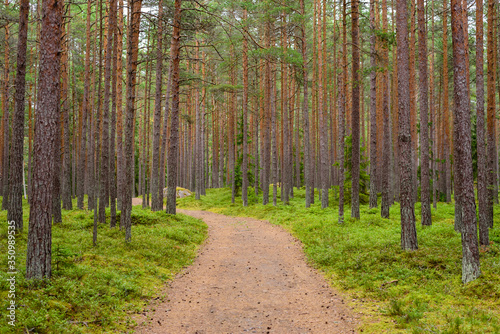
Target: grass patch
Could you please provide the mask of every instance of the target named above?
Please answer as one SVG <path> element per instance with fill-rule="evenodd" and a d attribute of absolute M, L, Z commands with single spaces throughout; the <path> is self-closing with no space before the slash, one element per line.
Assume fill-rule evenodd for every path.
<path fill-rule="evenodd" d="M 367 205 L 361 205 L 361 217 L 359 221 L 350 218 L 350 207 L 346 207 L 344 225 L 338 225 L 338 209 L 334 191 L 330 192 L 331 206 L 321 210 L 319 199 L 309 209 L 305 209 L 305 191 L 293 189 L 295 196 L 287 206 L 280 203 L 276 208 L 270 204 L 264 207 L 251 188 L 249 192 L 249 207 L 243 207 L 240 197 L 231 205 L 231 189 L 211 189 L 198 201 L 191 197 L 177 200 L 180 208 L 204 210 L 235 216 L 249 216 L 270 221 L 286 228 L 304 244 L 304 250 L 312 264 L 324 271 L 334 286 L 348 292 L 357 301 L 356 306 L 363 305 L 360 309 L 367 317 L 360 329 L 370 333 L 395 333 L 399 332 L 422 333 L 500 333 L 500 206 L 496 205 L 494 228 L 490 230 L 491 245 L 480 252 L 482 276 L 464 287 L 461 281 L 461 236 L 454 231 L 454 204 L 438 203 L 438 209 L 432 209 L 433 226 L 429 228 L 422 228 L 420 224 L 420 202 L 416 206 L 417 228 L 419 251 L 409 252 L 400 250 L 400 217 L 398 204 L 391 206 L 390 219 L 381 219 L 379 209 L 369 209 Z"/>
<path fill-rule="evenodd" d="M 16 291 L 16 326 L 13 330 L 3 315 L 0 324 L 0 333 L 16 332 L 55 333 L 96 333 L 125 332 L 133 328 L 134 324 L 130 318 L 131 314 L 142 311 L 152 296 L 158 296 L 167 281 L 194 259 L 198 247 L 206 237 L 207 227 L 202 221 L 180 214 L 173 216 L 161 211 L 156 213 L 136 205 L 132 210 L 132 242 L 127 244 L 124 240 L 124 232 L 117 228 L 112 229 L 107 225 L 98 225 L 98 247 L 92 247 L 93 212 L 77 210 L 63 211 L 63 222 L 52 227 L 52 263 L 53 275 L 52 279 L 37 282 L 25 280 L 26 250 L 29 208 L 25 202 L 24 207 L 25 228 L 23 233 L 16 236 L 16 260 L 18 269 Z M 7 277 L 7 224 L 3 223 L 0 229 L 0 282 L 0 309 L 7 310 Z M 6 211 L 1 211 L 0 221 L 7 222 Z"/>

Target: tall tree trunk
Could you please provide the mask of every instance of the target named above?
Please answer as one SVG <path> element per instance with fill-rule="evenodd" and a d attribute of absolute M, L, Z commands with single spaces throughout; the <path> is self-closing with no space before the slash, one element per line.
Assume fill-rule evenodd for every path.
<path fill-rule="evenodd" d="M 116 128 L 117 106 L 117 81 L 120 79 L 117 77 L 118 57 L 122 54 L 118 55 L 118 41 L 119 35 L 116 24 L 117 16 L 117 5 L 116 0 L 111 0 L 113 13 L 113 19 L 114 23 L 112 27 L 113 33 L 113 44 L 112 67 L 112 71 L 111 75 L 112 79 L 111 88 L 111 96 L 112 100 L 111 109 L 109 148 L 109 168 L 110 172 L 109 179 L 110 214 L 110 227 L 112 228 L 116 226 L 116 210 L 117 188 L 116 157 L 116 151 L 115 147 L 116 139 Z"/>
<path fill-rule="evenodd" d="M 22 203 L 23 183 L 24 131 L 25 95 L 27 37 L 29 9 L 29 0 L 21 0 L 20 3 L 17 60 L 17 70 L 15 82 L 16 91 L 15 96 L 15 109 L 13 117 L 12 136 L 12 144 L 10 166 L 11 173 L 10 178 L 11 187 L 10 188 L 8 215 L 8 221 L 14 221 L 16 230 L 22 231 L 23 227 L 23 212 Z"/>
<path fill-rule="evenodd" d="M 195 88 L 195 117 L 196 121 L 195 134 L 195 147 L 194 151 L 195 169 L 196 167 L 195 174 L 196 181 L 195 184 L 195 198 L 199 200 L 201 197 L 202 186 L 203 180 L 203 149 L 201 141 L 201 133 L 202 127 L 201 125 L 202 119 L 200 101 L 199 92 L 200 94 L 200 88 L 198 83 L 196 83 Z M 196 39 L 195 58 L 199 60 L 199 41 Z M 200 70 L 199 61 L 196 61 L 195 66 L 195 75 L 198 76 L 200 75 Z"/>
<path fill-rule="evenodd" d="M 70 33 L 70 21 L 69 21 L 63 25 L 63 42 L 62 67 L 61 79 L 62 83 L 61 99 L 62 107 L 62 113 L 61 117 L 62 121 L 62 146 L 63 148 L 62 153 L 63 157 L 62 164 L 61 187 L 62 187 L 61 196 L 63 209 L 68 210 L 72 210 L 71 189 L 71 168 L 70 133 L 69 123 L 70 105 L 69 107 L 70 100 L 68 84 L 69 82 L 69 61 L 68 57 L 69 51 L 69 41 L 68 37 Z M 70 9 L 71 7 L 69 3 L 67 12 L 70 17 L 71 14 Z"/>
<path fill-rule="evenodd" d="M 180 40 L 181 18 L 181 0 L 175 0 L 175 8 L 173 20 L 173 28 L 171 44 L 171 56 L 172 66 L 170 74 L 172 78 L 172 109 L 171 116 L 170 139 L 168 150 L 168 178 L 167 205 L 166 212 L 172 214 L 176 214 L 176 196 L 177 174 L 177 167 L 179 132 L 179 88 L 180 72 L 179 68 L 180 60 Z"/>
<path fill-rule="evenodd" d="M 443 0 L 443 5 L 443 79 L 443 99 L 442 103 L 443 109 L 443 116 L 444 136 L 443 140 L 444 144 L 443 156 L 445 163 L 444 171 L 443 175 L 445 187 L 444 191 L 446 198 L 446 202 L 451 202 L 451 160 L 450 143 L 451 143 L 449 131 L 449 111 L 448 82 L 448 56 L 447 45 L 448 41 L 447 24 L 447 0 Z"/>
<path fill-rule="evenodd" d="M 154 114 L 153 133 L 153 153 L 151 189 L 152 194 L 151 209 L 153 211 L 159 211 L 163 209 L 163 198 L 162 194 L 164 190 L 160 188 L 159 174 L 160 170 L 160 140 L 161 118 L 162 118 L 161 111 L 162 90 L 163 76 L 163 29 L 163 4 L 162 0 L 159 0 L 158 9 L 157 45 L 156 74 L 155 108 Z"/>
<path fill-rule="evenodd" d="M 127 75 L 126 108 L 125 137 L 125 149 L 124 156 L 125 164 L 124 187 L 122 196 L 122 210 L 120 218 L 120 225 L 125 228 L 125 241 L 131 242 L 131 224 L 132 194 L 128 185 L 132 185 L 133 177 L 134 153 L 133 149 L 134 133 L 135 95 L 136 73 L 137 68 L 138 46 L 141 10 L 142 0 L 132 0 L 130 4 L 131 6 L 131 14 L 129 19 L 127 54 Z"/>
<path fill-rule="evenodd" d="M 412 168 L 412 198 L 415 203 L 418 199 L 418 179 L 417 175 L 418 169 L 418 151 L 417 144 L 418 146 L 417 121 L 417 97 L 416 80 L 415 51 L 416 37 L 415 39 L 416 31 L 415 23 L 416 11 L 416 7 L 415 0 L 410 0 L 411 3 L 410 8 L 410 26 L 409 35 L 410 33 L 409 42 L 409 54 L 410 88 L 410 125 L 412 140 L 411 150 Z"/>
<path fill-rule="evenodd" d="M 495 1 L 491 0 L 488 3 L 487 23 L 488 21 L 487 42 L 487 61 L 488 65 L 487 72 L 487 126 L 487 155 L 488 159 L 487 163 L 488 187 L 488 199 L 486 212 L 487 212 L 487 219 L 490 223 L 492 228 L 493 218 L 493 193 L 496 173 L 495 172 L 495 138 L 494 133 L 495 127 L 496 103 L 495 90 L 496 80 L 495 75 L 496 71 L 495 56 L 494 28 L 495 22 Z"/>
<path fill-rule="evenodd" d="M 86 175 L 87 151 L 86 147 L 87 139 L 87 122 L 90 117 L 89 103 L 90 85 L 90 46 L 91 48 L 90 33 L 91 3 L 93 1 L 89 0 L 87 2 L 86 36 L 85 68 L 84 79 L 84 89 L 82 105 L 82 118 L 80 121 L 82 125 L 82 132 L 80 138 L 80 148 L 78 165 L 77 191 L 78 195 L 77 206 L 80 210 L 84 209 L 85 179 Z"/>
<path fill-rule="evenodd" d="M 310 132 L 309 117 L 308 83 L 307 60 L 307 45 L 306 34 L 305 11 L 305 7 L 304 0 L 300 0 L 301 13 L 304 21 L 301 24 L 301 39 L 302 45 L 301 49 L 302 55 L 302 65 L 303 87 L 303 103 L 302 108 L 304 135 L 303 141 L 304 149 L 304 181 L 306 188 L 305 204 L 306 208 L 310 207 L 311 201 L 312 184 L 311 165 Z"/>
<path fill-rule="evenodd" d="M 272 71 L 272 77 L 270 81 L 271 85 L 270 90 L 270 101 L 269 105 L 271 117 L 271 137 L 272 171 L 273 197 L 273 205 L 276 206 L 277 204 L 277 196 L 278 170 L 278 142 L 277 144 L 278 138 L 277 132 L 276 109 L 276 79 L 274 65 L 271 71 Z"/>
<path fill-rule="evenodd" d="M 121 211 L 122 195 L 124 192 L 123 187 L 125 186 L 124 181 L 124 163 L 123 140 L 123 117 L 122 94 L 123 96 L 122 87 L 122 82 L 121 78 L 123 73 L 122 59 L 123 45 L 123 0 L 119 0 L 119 5 L 117 25 L 116 33 L 117 33 L 116 39 L 117 43 L 117 71 L 116 75 L 117 85 L 116 89 L 117 91 L 117 114 L 116 137 L 117 159 L 116 157 L 117 165 L 116 173 L 117 185 L 117 209 Z M 120 228 L 125 227 L 120 224 Z"/>
<path fill-rule="evenodd" d="M 370 0 L 370 27 L 371 31 L 370 40 L 370 64 L 371 68 L 370 77 L 370 187 L 369 208 L 375 208 L 378 206 L 377 201 L 377 191 L 376 187 L 377 171 L 377 134 L 376 93 L 376 65 L 377 67 L 376 58 L 376 37 L 375 33 L 377 28 L 375 24 L 375 0 Z"/>
<path fill-rule="evenodd" d="M 359 108 L 360 100 L 360 90 L 359 67 L 360 62 L 359 41 L 359 0 L 352 0 L 351 4 L 352 20 L 352 102 L 352 108 L 351 112 L 352 126 L 352 144 L 351 171 L 352 179 L 351 202 L 351 218 L 360 219 L 359 196 L 360 166 L 360 135 L 359 116 L 360 112 Z"/>
<path fill-rule="evenodd" d="M 486 142 L 484 104 L 484 91 L 483 60 L 483 0 L 476 0 L 476 82 L 477 124 L 476 132 L 477 140 L 477 165 L 478 171 L 477 182 L 478 204 L 479 230 L 479 240 L 481 245 L 489 246 L 489 228 L 491 224 L 489 220 L 488 209 L 488 189 L 487 161 Z"/>
<path fill-rule="evenodd" d="M 165 187 L 165 180 L 166 158 L 167 150 L 168 146 L 167 139 L 169 135 L 168 131 L 169 127 L 168 125 L 170 110 L 170 104 L 169 104 L 171 93 L 170 95 L 172 84 L 172 71 L 173 65 L 170 59 L 169 72 L 165 97 L 165 112 L 163 120 L 163 126 L 162 133 L 160 150 L 159 181 L 159 202 L 163 205 L 163 191 Z"/>
<path fill-rule="evenodd" d="M 9 39 L 10 34 L 9 23 L 5 27 L 5 40 L 4 63 L 4 81 L 2 101 L 3 112 L 2 125 L 2 136 L 1 141 L 2 147 L 0 148 L 2 151 L 2 174 L 1 193 L 3 197 L 2 204 L 2 210 L 7 210 L 9 202 L 9 183 L 10 179 L 9 170 L 9 160 L 10 156 L 9 151 L 9 138 L 10 128 L 9 124 L 10 120 L 9 111 L 9 92 L 10 50 Z M 6 1 L 6 7 L 10 4 Z"/>
<path fill-rule="evenodd" d="M 401 245 L 403 250 L 415 250 L 418 248 L 415 221 L 414 205 L 412 187 L 412 161 L 411 157 L 412 143 L 410 124 L 409 63 L 408 32 L 408 12 L 406 0 L 397 0 L 396 4 L 397 6 L 397 47 L 398 94 L 399 116 L 399 134 L 398 138 L 400 154 L 400 202 L 401 224 Z"/>
<path fill-rule="evenodd" d="M 339 223 L 344 223 L 344 198 L 345 164 L 345 147 L 346 119 L 347 99 L 346 97 L 348 89 L 347 76 L 348 67 L 347 60 L 347 45 L 346 20 L 347 0 L 343 0 L 343 10 L 342 19 L 343 23 L 342 25 L 343 29 L 342 66 L 342 72 L 339 79 L 339 132 L 339 150 L 340 154 L 339 161 L 340 168 L 339 169 Z"/>
<path fill-rule="evenodd" d="M 272 91 L 271 88 L 271 62 L 269 54 L 265 60 L 265 67 L 264 104 L 264 109 L 263 150 L 263 167 L 262 180 L 263 196 L 263 205 L 267 205 L 269 202 L 269 191 L 270 169 L 271 133 L 271 116 L 270 103 Z M 269 20 L 266 24 L 265 40 L 267 49 L 270 49 L 271 43 L 271 38 L 272 24 Z"/>
<path fill-rule="evenodd" d="M 438 198 L 437 187 L 438 180 L 437 165 L 438 154 L 437 149 L 437 138 L 436 134 L 437 128 L 437 116 L 435 111 L 434 90 L 434 0 L 432 2 L 432 15 L 430 20 L 432 23 L 431 29 L 432 31 L 431 39 L 432 43 L 431 49 L 430 74 L 430 107 L 430 115 L 431 127 L 430 134 L 432 145 L 432 178 L 433 182 L 432 189 L 433 206 L 436 210 L 437 206 L 437 202 Z"/>
<path fill-rule="evenodd" d="M 457 140 L 455 144 L 457 155 L 455 159 L 458 166 L 459 179 L 460 183 L 456 190 L 459 191 L 459 196 L 462 209 L 462 218 L 463 222 L 461 230 L 462 240 L 462 250 L 463 254 L 462 263 L 462 280 L 464 284 L 476 279 L 480 274 L 478 243 L 477 238 L 476 211 L 476 206 L 474 196 L 474 189 L 473 168 L 471 148 L 471 131 L 470 110 L 468 96 L 469 96 L 467 84 L 467 55 L 466 41 L 464 31 L 464 24 L 461 0 L 451 0 L 451 7 L 452 30 L 453 50 L 454 76 L 454 92 L 456 127 Z"/>
<path fill-rule="evenodd" d="M 248 206 L 248 146 L 247 137 L 248 127 L 247 120 L 248 98 L 248 42 L 246 36 L 243 36 L 242 46 L 243 48 L 243 58 L 242 62 L 243 68 L 243 130 L 242 140 L 243 142 L 242 175 L 242 198 L 243 206 Z M 245 24 L 247 17 L 247 12 L 246 7 L 243 11 L 243 20 Z"/>
<path fill-rule="evenodd" d="M 389 72 L 388 68 L 389 64 L 388 48 L 387 41 L 384 40 L 382 47 L 382 54 L 384 69 L 383 67 L 382 80 L 382 102 L 383 124 L 383 129 L 384 133 L 383 138 L 382 167 L 382 192 L 381 217 L 385 218 L 389 218 L 391 201 L 390 198 L 390 185 L 389 181 L 390 177 L 391 138 L 390 127 L 389 96 Z M 388 33 L 387 10 L 387 1 L 383 0 L 382 3 L 383 8 L 382 11 L 382 15 L 383 29 L 384 33 Z"/>
<path fill-rule="evenodd" d="M 427 64 L 427 35 L 426 28 L 424 0 L 418 0 L 418 25 L 419 35 L 418 39 L 419 43 L 419 64 L 420 108 L 420 144 L 421 166 L 421 223 L 423 226 L 427 226 L 431 225 L 430 191 L 429 166 L 429 133 L 428 123 L 428 87 Z"/>
<path fill-rule="evenodd" d="M 41 37 L 39 87 L 35 131 L 34 162 L 32 201 L 30 209 L 30 214 L 27 249 L 26 274 L 26 279 L 41 279 L 45 277 L 50 278 L 51 274 L 51 220 L 53 193 L 54 167 L 54 158 L 58 120 L 60 61 L 60 52 L 62 13 L 62 1 L 54 0 L 45 0 L 43 6 Z"/>
<path fill-rule="evenodd" d="M 322 208 L 328 208 L 328 202 L 329 178 L 328 174 L 329 170 L 328 163 L 328 151 L 327 113 L 326 100 L 324 94 L 324 76 L 326 76 L 324 62 L 325 62 L 323 48 L 327 46 L 323 44 L 323 40 L 320 33 L 318 41 L 318 73 L 319 77 L 318 84 L 318 98 L 319 126 L 320 134 L 319 138 L 320 142 L 321 182 L 321 204 Z M 321 5 L 318 5 L 319 12 L 318 19 L 318 30 L 322 27 Z"/>
<path fill-rule="evenodd" d="M 344 79 L 343 73 L 339 73 L 338 78 L 338 83 L 339 97 L 338 101 L 339 105 L 338 107 L 339 113 L 338 127 L 339 127 L 338 133 L 339 135 L 339 222 L 341 225 L 344 221 L 344 183 L 345 175 L 344 168 L 345 146 L 345 104 L 346 106 L 345 98 L 346 84 L 343 79 Z M 344 69 L 347 63 L 343 62 L 343 67 Z M 345 0 L 344 1 L 345 6 Z"/>
<path fill-rule="evenodd" d="M 105 66 L 104 75 L 104 93 L 102 125 L 102 136 L 101 159 L 101 170 L 100 168 L 101 177 L 99 205 L 99 222 L 103 224 L 106 222 L 106 214 L 105 209 L 109 196 L 110 159 L 114 159 L 114 157 L 110 157 L 109 140 L 109 131 L 110 105 L 112 65 L 113 45 L 113 39 L 116 21 L 116 0 L 110 0 L 108 14 L 109 15 L 106 48 Z"/>

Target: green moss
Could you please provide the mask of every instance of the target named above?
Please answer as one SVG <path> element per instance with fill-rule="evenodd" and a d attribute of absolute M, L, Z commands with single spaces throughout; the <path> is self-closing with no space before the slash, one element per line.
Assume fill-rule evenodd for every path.
<path fill-rule="evenodd" d="M 13 330 L 5 321 L 0 322 L 0 333 L 12 332 L 23 333 L 27 330 L 38 333 L 104 333 L 129 331 L 134 325 L 129 315 L 142 311 L 150 298 L 160 294 L 165 283 L 194 259 L 198 247 L 206 237 L 207 227 L 202 221 L 180 214 L 172 216 L 162 212 L 155 212 L 135 206 L 132 211 L 132 243 L 125 243 L 124 232 L 118 228 L 111 229 L 108 225 L 98 225 L 98 246 L 92 247 L 93 213 L 89 211 L 73 210 L 67 211 L 63 210 L 63 222 L 52 227 L 53 260 L 52 264 L 53 274 L 51 280 L 37 281 L 24 280 L 26 256 L 27 222 L 23 233 L 16 236 L 17 266 L 18 270 L 16 292 L 17 315 L 16 326 Z M 7 257 L 3 255 L 0 259 L 0 308 L 5 311 L 7 305 Z M 2 224 L 0 231 L 0 252 L 6 255 L 7 243 L 6 224 Z M 29 208 L 25 202 L 24 209 L 24 220 L 28 222 Z M 6 211 L 0 213 L 0 221 L 6 221 Z"/>
<path fill-rule="evenodd" d="M 417 228 L 419 251 L 403 252 L 400 247 L 400 216 L 398 203 L 390 208 L 390 219 L 380 219 L 380 209 L 369 209 L 367 205 L 361 205 L 361 220 L 351 220 L 349 206 L 345 210 L 345 223 L 339 226 L 336 192 L 330 191 L 330 207 L 321 210 L 319 199 L 308 210 L 304 206 L 305 190 L 294 190 L 294 197 L 287 206 L 280 203 L 277 207 L 261 205 L 262 199 L 255 197 L 253 189 L 249 189 L 249 206 L 243 208 L 240 197 L 232 205 L 230 189 L 211 189 L 198 202 L 194 197 L 179 199 L 179 207 L 206 210 L 234 216 L 250 216 L 281 225 L 303 242 L 304 250 L 312 264 L 323 271 L 335 287 L 345 290 L 356 299 L 353 306 L 364 315 L 360 329 L 369 333 L 500 333 L 500 206 L 496 205 L 494 228 L 490 230 L 491 245 L 480 252 L 482 276 L 464 287 L 461 281 L 461 236 L 454 231 L 454 204 L 438 203 L 438 210 L 432 209 L 433 226 L 424 228 L 420 224 L 420 204 L 416 205 Z"/>

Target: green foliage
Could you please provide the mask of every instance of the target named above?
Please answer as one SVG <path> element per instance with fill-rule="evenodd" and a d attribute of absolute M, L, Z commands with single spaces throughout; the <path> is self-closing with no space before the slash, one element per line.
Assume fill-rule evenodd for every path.
<path fill-rule="evenodd" d="M 384 31 L 379 29 L 375 29 L 375 34 L 382 43 L 386 43 L 390 46 L 395 46 L 397 45 L 396 38 L 396 33 L 395 31 L 391 31 L 385 32 Z"/>
<path fill-rule="evenodd" d="M 366 333 L 500 333 L 500 205 L 495 205 L 495 221 L 490 233 L 491 246 L 480 250 L 482 276 L 465 286 L 461 283 L 461 236 L 454 231 L 454 204 L 438 203 L 438 210 L 432 209 L 433 226 L 424 229 L 420 224 L 420 203 L 416 203 L 417 230 L 420 250 L 413 252 L 402 251 L 400 245 L 400 216 L 398 203 L 390 208 L 390 219 L 380 218 L 380 208 L 369 209 L 368 205 L 361 205 L 361 220 L 351 219 L 347 209 L 344 225 L 338 225 L 338 208 L 334 205 L 322 210 L 319 200 L 308 209 L 304 208 L 305 190 L 294 190 L 294 198 L 290 200 L 290 205 L 263 206 L 261 195 L 258 199 L 250 189 L 249 207 L 243 207 L 239 198 L 231 205 L 231 192 L 227 189 L 212 189 L 199 201 L 189 198 L 179 199 L 179 207 L 202 209 L 235 216 L 249 216 L 279 224 L 288 230 L 304 244 L 304 250 L 311 262 L 325 273 L 333 285 L 347 292 L 352 298 L 362 302 L 354 305 L 364 316 L 360 330 Z"/>
<path fill-rule="evenodd" d="M 93 212 L 79 210 L 63 211 L 63 222 L 52 227 L 53 248 L 52 265 L 53 271 L 51 279 L 40 281 L 25 280 L 25 272 L 27 229 L 16 237 L 16 259 L 18 271 L 16 285 L 16 325 L 13 330 L 5 321 L 0 322 L 0 333 L 66 333 L 70 334 L 83 333 L 94 333 L 129 332 L 135 324 L 130 318 L 131 314 L 141 312 L 149 299 L 159 294 L 166 281 L 172 279 L 176 273 L 191 262 L 195 256 L 198 245 L 202 243 L 206 236 L 206 225 L 199 220 L 180 214 L 173 216 L 161 211 L 156 213 L 136 205 L 132 211 L 132 243 L 124 243 L 124 231 L 117 228 L 112 229 L 107 225 L 98 225 L 98 247 L 92 247 Z M 5 310 L 9 301 L 7 297 L 8 286 L 7 277 L 7 256 L 1 256 L 0 261 L 0 307 Z M 7 225 L 3 223 L 0 232 L 0 252 L 6 255 L 7 243 Z M 24 221 L 28 222 L 29 206 L 24 202 Z M 0 220 L 6 221 L 6 212 L 0 214 Z"/>

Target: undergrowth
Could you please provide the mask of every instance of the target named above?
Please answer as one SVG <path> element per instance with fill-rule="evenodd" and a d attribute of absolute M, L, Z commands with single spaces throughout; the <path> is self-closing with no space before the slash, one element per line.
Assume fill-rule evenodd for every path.
<path fill-rule="evenodd" d="M 390 208 L 390 219 L 381 219 L 379 209 L 369 209 L 368 205 L 361 205 L 361 220 L 350 219 L 350 206 L 345 207 L 345 224 L 338 224 L 338 207 L 334 191 L 330 192 L 330 207 L 321 210 L 319 199 L 308 210 L 304 206 L 305 190 L 294 190 L 295 196 L 288 205 L 278 204 L 277 208 L 271 205 L 262 206 L 262 199 L 255 196 L 252 187 L 249 191 L 249 206 L 244 208 L 240 197 L 231 205 L 231 189 L 211 189 L 198 202 L 193 196 L 178 200 L 179 206 L 183 208 L 207 210 L 228 215 L 253 217 L 281 225 L 302 241 L 306 253 L 312 264 L 321 269 L 336 287 L 347 292 L 355 301 L 352 305 L 365 315 L 360 330 L 371 333 L 500 333 L 500 206 L 496 205 L 494 228 L 490 230 L 490 247 L 480 249 L 480 258 L 482 275 L 476 280 L 464 286 L 461 281 L 461 237 L 454 229 L 454 204 L 438 203 L 437 209 L 432 209 L 432 226 L 424 229 L 420 223 L 420 202 L 416 206 L 417 228 L 419 250 L 412 252 L 402 251 L 400 245 L 400 220 L 399 207 L 397 203 Z"/>
<path fill-rule="evenodd" d="M 0 234 L 0 306 L 2 317 L 0 324 L 0 333 L 94 333 L 127 332 L 135 325 L 130 315 L 142 311 L 151 298 L 159 295 L 166 281 L 172 279 L 175 274 L 194 259 L 198 247 L 206 237 L 206 226 L 202 221 L 180 214 L 173 216 L 161 211 L 156 213 L 136 205 L 132 210 L 132 242 L 125 243 L 123 230 L 99 224 L 97 246 L 93 248 L 92 241 L 93 213 L 89 211 L 75 210 L 63 211 L 63 222 L 52 226 L 52 278 L 41 281 L 25 280 L 26 249 L 29 211 L 29 206 L 24 202 L 24 231 L 16 236 L 17 267 L 16 298 L 16 325 L 14 329 L 8 325 L 6 316 L 8 283 L 7 264 L 7 223 L 1 224 Z M 6 211 L 1 211 L 0 221 L 7 222 Z"/>

